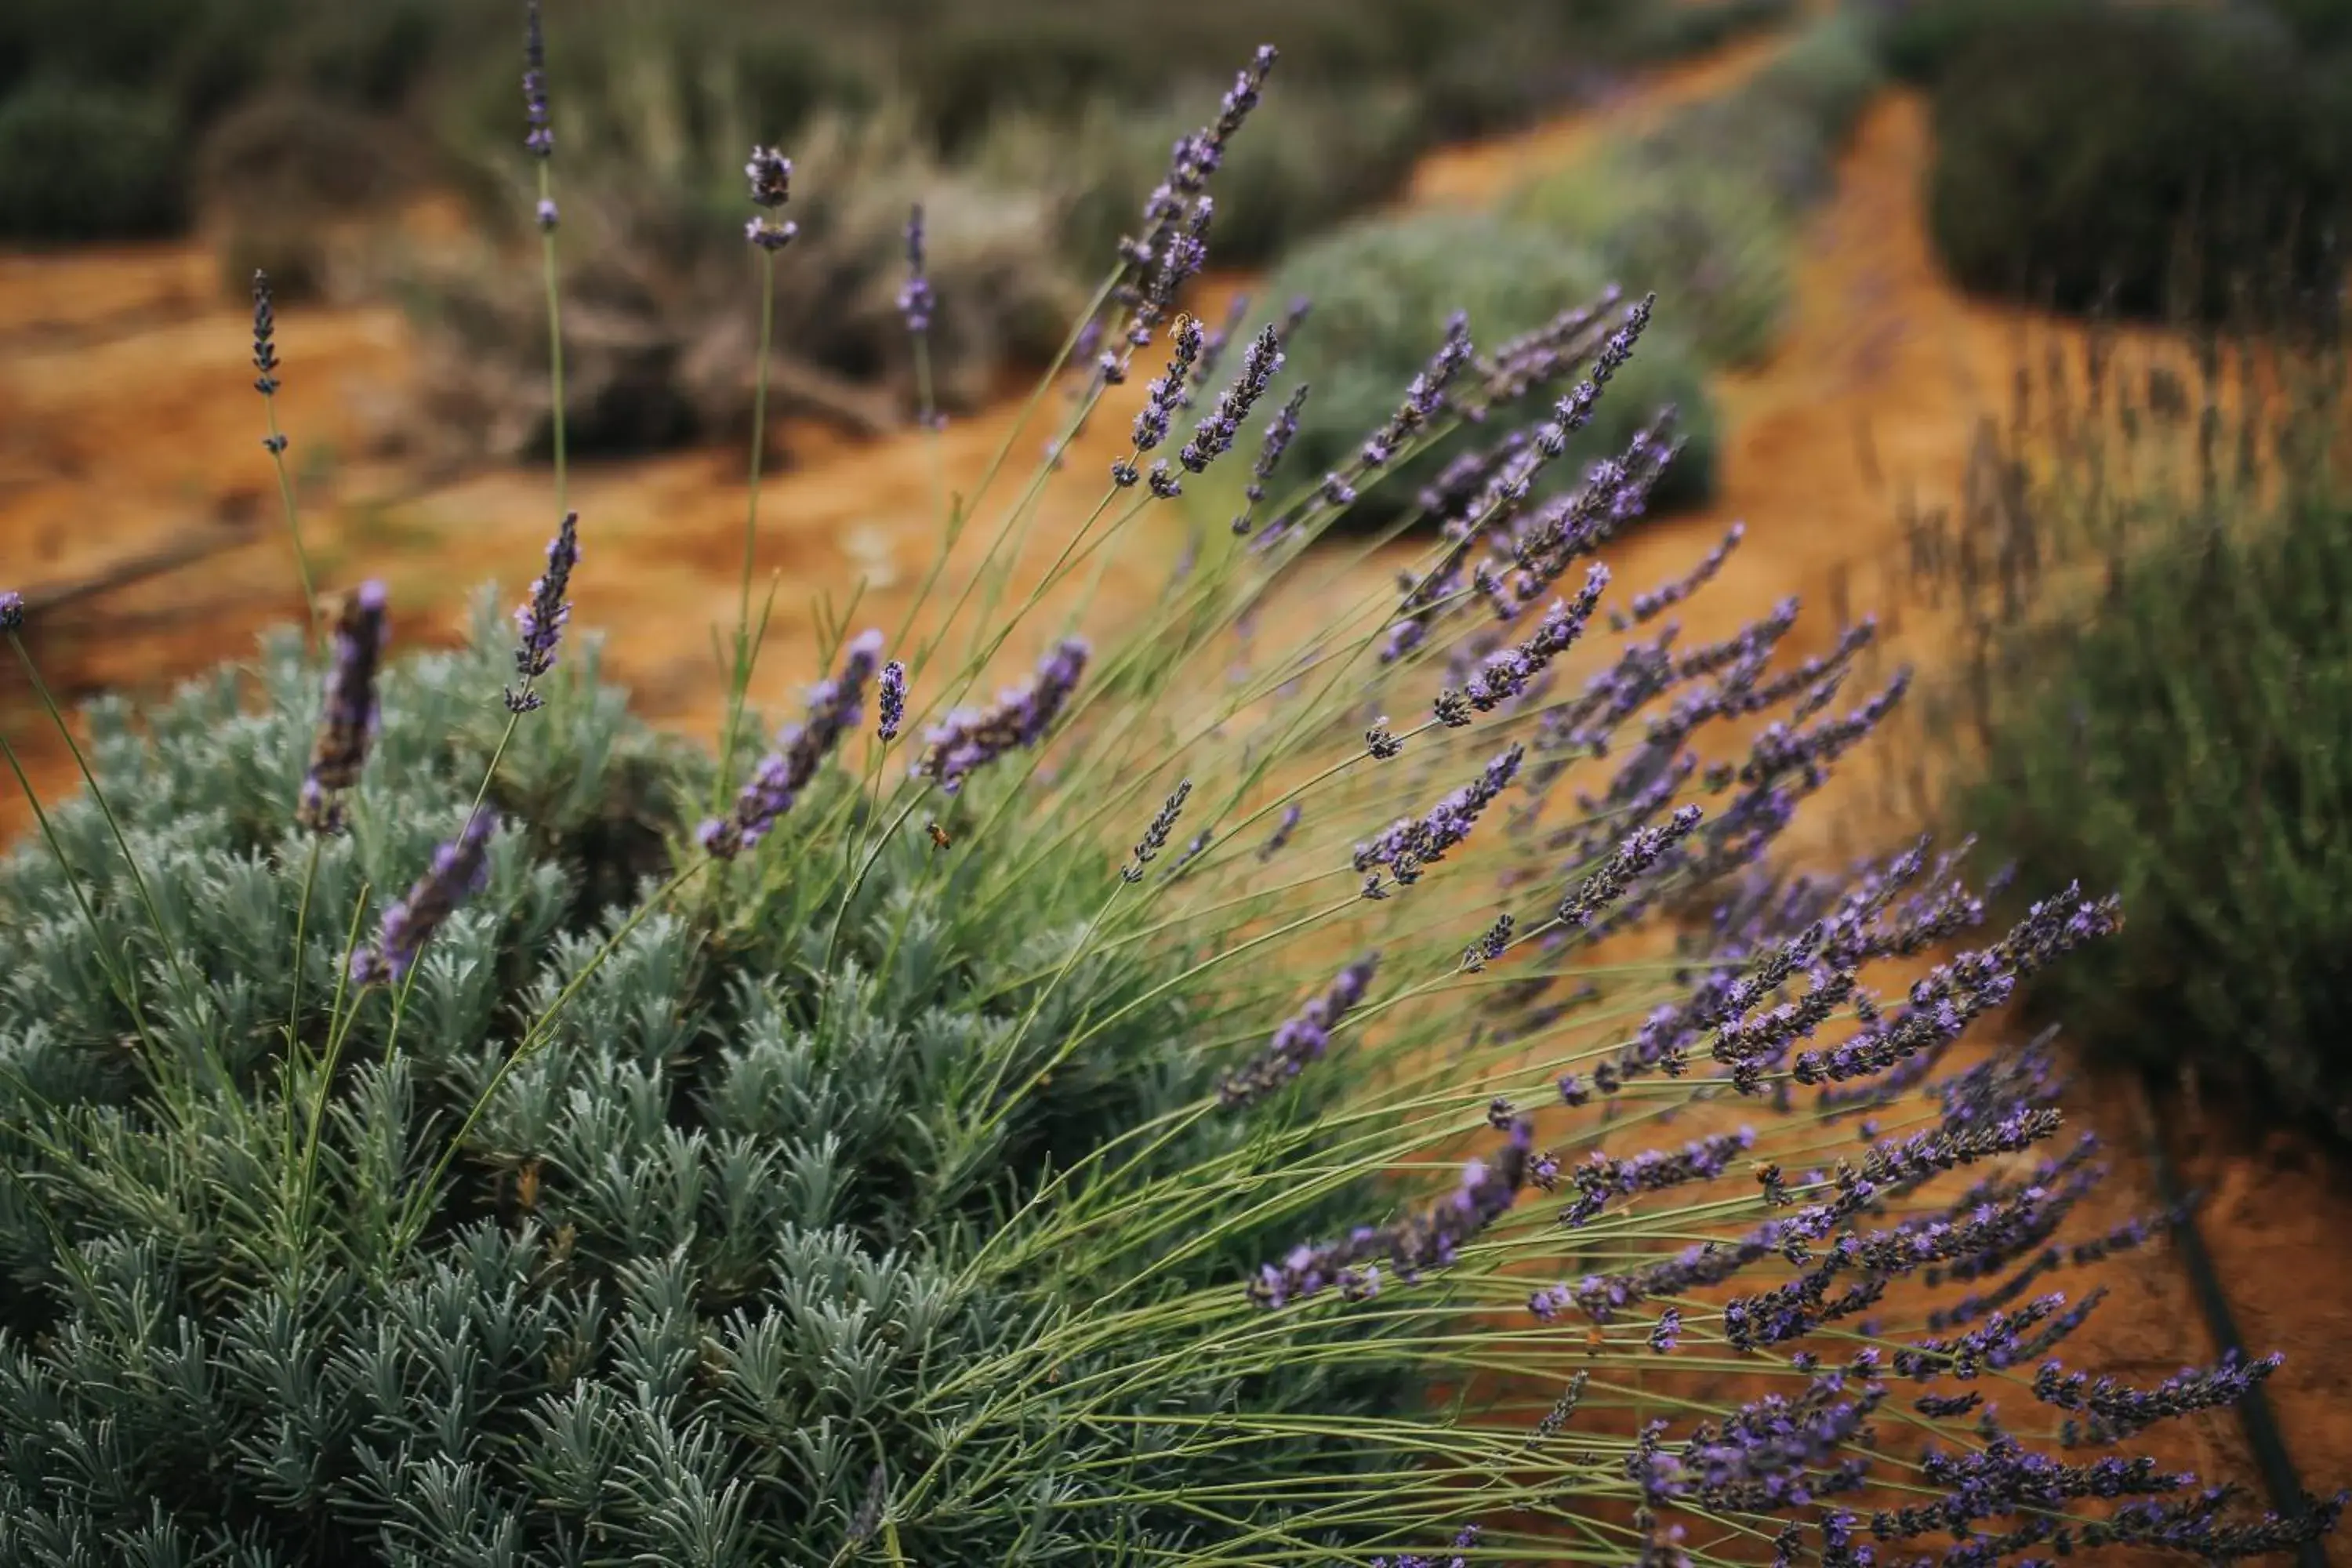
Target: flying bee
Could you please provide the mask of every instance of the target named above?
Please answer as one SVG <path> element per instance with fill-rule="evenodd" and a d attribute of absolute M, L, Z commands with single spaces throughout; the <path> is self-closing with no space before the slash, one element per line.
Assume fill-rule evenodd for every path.
<path fill-rule="evenodd" d="M 925 829 L 935 848 L 941 850 L 950 848 L 952 842 L 951 836 L 935 820 L 927 820 Z"/>

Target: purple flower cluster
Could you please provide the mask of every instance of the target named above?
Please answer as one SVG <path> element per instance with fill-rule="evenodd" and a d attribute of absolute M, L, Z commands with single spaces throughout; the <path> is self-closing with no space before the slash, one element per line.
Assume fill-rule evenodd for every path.
<path fill-rule="evenodd" d="M 1508 787 L 1524 757 L 1524 747 L 1516 743 L 1491 760 L 1476 779 L 1444 798 L 1422 818 L 1402 817 L 1372 842 L 1357 846 L 1352 861 L 1356 872 L 1375 872 L 1383 867 L 1397 883 L 1408 885 L 1418 879 L 1421 868 L 1437 862 L 1466 838 L 1481 813 Z"/>
<path fill-rule="evenodd" d="M 755 145 L 751 150 L 745 170 L 751 201 L 764 211 L 746 221 L 746 241 L 771 255 L 788 246 L 798 235 L 797 222 L 771 216 L 789 201 L 793 162 L 775 148 Z"/>
<path fill-rule="evenodd" d="M 912 770 L 916 776 L 934 778 L 946 794 L 956 794 L 972 773 L 1009 751 L 1034 746 L 1045 735 L 1081 678 L 1090 652 L 1087 642 L 1074 638 L 1062 640 L 1040 663 L 1036 674 L 1025 687 L 1001 691 L 997 702 L 987 710 L 958 709 L 926 733 L 927 748 Z"/>
<path fill-rule="evenodd" d="M 1606 862 L 1588 875 L 1575 890 L 1564 897 L 1554 914 L 1563 926 L 1588 927 L 1598 914 L 1616 901 L 1634 881 L 1653 869 L 1665 856 L 1697 828 L 1703 816 L 1699 806 L 1687 805 L 1677 809 L 1664 824 L 1636 828 L 1627 835 Z"/>
<path fill-rule="evenodd" d="M 1331 1029 L 1361 1000 L 1377 969 L 1378 953 L 1361 956 L 1340 971 L 1322 994 L 1313 999 L 1278 1027 L 1266 1047 L 1250 1064 L 1222 1078 L 1220 1101 L 1229 1109 L 1249 1104 L 1284 1087 L 1327 1050 Z"/>
<path fill-rule="evenodd" d="M 1188 315 L 1181 317 L 1171 333 L 1171 356 L 1166 372 L 1148 384 L 1145 404 L 1136 416 L 1132 431 L 1134 454 L 1139 456 L 1156 449 L 1168 437 L 1171 420 L 1182 398 L 1203 343 L 1203 331 L 1198 320 Z M 1113 463 L 1113 480 L 1122 488 L 1132 487 L 1141 476 L 1130 457 Z"/>
<path fill-rule="evenodd" d="M 1376 469 L 1391 462 L 1406 441 L 1431 424 L 1447 405 L 1450 388 L 1475 357 L 1466 313 L 1457 311 L 1447 321 L 1444 341 L 1424 369 L 1415 375 L 1395 414 L 1366 440 L 1359 455 L 1363 468 Z"/>
<path fill-rule="evenodd" d="M 375 684 L 387 636 L 386 615 L 388 596 L 383 584 L 371 580 L 345 598 L 332 631 L 323 710 L 296 809 L 296 822 L 310 831 L 321 834 L 338 831 L 342 823 L 341 796 L 358 781 L 378 719 Z M 0 595 L 0 623 L 5 623 L 6 602 L 15 595 Z"/>
<path fill-rule="evenodd" d="M 1737 521 L 1730 525 L 1719 544 L 1682 577 L 1634 596 L 1629 614 L 1612 615 L 1612 628 L 1621 632 L 1648 622 L 1673 606 L 1683 602 L 1713 579 L 1745 537 L 1745 523 Z"/>
<path fill-rule="evenodd" d="M 776 750 L 761 759 L 742 788 L 729 817 L 706 819 L 698 829 L 698 840 L 715 858 L 730 859 L 755 847 L 792 808 L 841 739 L 861 723 L 865 686 L 877 673 L 883 639 L 879 630 L 868 630 L 850 641 L 839 675 L 817 683 L 807 692 L 805 722 L 787 725 L 778 734 Z"/>
<path fill-rule="evenodd" d="M 548 105 L 545 54 L 540 0 L 526 0 L 525 70 L 522 79 L 528 129 L 525 146 L 532 156 L 544 160 L 551 155 L 553 142 Z"/>
<path fill-rule="evenodd" d="M 1262 397 L 1285 362 L 1277 330 L 1269 325 L 1250 344 L 1244 353 L 1243 366 L 1210 414 L 1203 417 L 1179 455 L 1179 462 L 1192 474 L 1204 471 L 1209 463 L 1229 448 L 1252 407 Z"/>
<path fill-rule="evenodd" d="M 1605 566 L 1597 563 L 1590 568 L 1586 584 L 1573 601 L 1555 601 L 1536 630 L 1517 646 L 1489 654 L 1463 689 L 1462 695 L 1471 708 L 1485 713 L 1522 694 L 1555 658 L 1568 650 L 1583 632 L 1611 576 Z"/>
<path fill-rule="evenodd" d="M 908 333 L 919 336 L 928 331 L 936 305 L 934 291 L 927 275 L 924 213 L 920 205 L 913 205 L 904 230 L 908 274 L 896 300 Z"/>
<path fill-rule="evenodd" d="M 265 397 L 272 396 L 279 385 L 276 374 L 279 366 L 274 345 L 274 310 L 271 286 L 266 271 L 257 268 L 252 277 L 252 296 L 254 306 L 252 363 L 257 372 L 255 389 Z"/>
<path fill-rule="evenodd" d="M 352 953 L 349 966 L 350 979 L 357 986 L 398 983 L 410 973 L 425 945 L 464 899 L 479 890 L 487 879 L 487 847 L 499 824 L 495 812 L 477 811 L 468 819 L 457 840 L 439 846 L 428 868 L 385 914 L 375 945 Z"/>
<path fill-rule="evenodd" d="M 1265 499 L 1265 485 L 1298 432 L 1301 416 L 1310 390 L 1308 384 L 1301 384 L 1266 426 L 1245 493 L 1247 504 L 1233 520 L 1232 531 L 1236 535 L 1247 535 L 1255 529 L 1254 508 Z"/>
<path fill-rule="evenodd" d="M 1260 863 L 1269 861 L 1286 846 L 1303 817 L 1303 807 L 1296 802 L 1286 806 L 1275 829 L 1257 852 Z"/>
<path fill-rule="evenodd" d="M 0 591 L 0 633 L 13 633 L 22 628 L 25 619 L 25 606 L 21 594 L 13 590 Z"/>
<path fill-rule="evenodd" d="M 572 611 L 568 596 L 569 578 L 579 559 L 576 512 L 567 513 L 547 548 L 546 571 L 534 582 L 530 598 L 514 612 L 520 639 L 513 658 L 521 686 L 508 688 L 504 697 L 509 710 L 519 714 L 536 710 L 544 701 L 531 683 L 552 670 L 560 640 Z"/>
<path fill-rule="evenodd" d="M 1463 1528 L 1454 1538 L 1453 1553 L 1442 1563 L 1435 1555 L 1426 1557 L 1412 1553 L 1401 1553 L 1394 1559 L 1392 1568 L 1465 1568 L 1467 1559 L 1463 1554 L 1476 1543 L 1481 1529 L 1475 1523 Z M 1373 1557 L 1370 1568 L 1391 1568 L 1391 1560 L 1385 1557 Z"/>
<path fill-rule="evenodd" d="M 878 723 L 878 739 L 887 743 L 895 740 L 899 733 L 904 719 L 907 690 L 907 668 L 902 661 L 892 659 L 882 666 L 877 681 Z"/>
<path fill-rule="evenodd" d="M 1362 1300 L 1377 1294 L 1381 1284 L 1381 1262 L 1385 1261 L 1402 1283 L 1413 1284 L 1429 1269 L 1451 1267 L 1463 1248 L 1510 1209 L 1528 1183 L 1531 1163 L 1532 1124 L 1523 1119 L 1514 1125 L 1508 1141 L 1491 1162 L 1475 1157 L 1465 1164 L 1457 1189 L 1427 1209 L 1380 1226 L 1360 1226 L 1342 1241 L 1294 1247 L 1279 1264 L 1263 1264 L 1247 1287 L 1251 1300 L 1270 1310 L 1336 1289 L 1346 1301 Z"/>
<path fill-rule="evenodd" d="M 1124 272 L 1112 298 L 1128 310 L 1127 343 L 1138 347 L 1147 342 L 1184 282 L 1198 272 L 1205 258 L 1204 237 L 1212 211 L 1205 187 L 1222 163 L 1225 148 L 1257 104 L 1278 52 L 1271 46 L 1261 46 L 1224 97 L 1215 121 L 1180 138 L 1172 145 L 1169 174 L 1146 198 L 1139 234 L 1121 239 L 1119 251 Z M 1097 373 L 1111 384 L 1124 378 L 1123 359 L 1116 350 L 1106 349 Z"/>

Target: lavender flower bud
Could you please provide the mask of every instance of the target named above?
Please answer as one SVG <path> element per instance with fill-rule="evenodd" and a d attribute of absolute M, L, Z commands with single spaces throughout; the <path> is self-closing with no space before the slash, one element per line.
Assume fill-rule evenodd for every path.
<path fill-rule="evenodd" d="M 1192 788 L 1191 781 L 1185 778 L 1168 797 L 1133 848 L 1134 861 L 1121 870 L 1122 880 L 1131 885 L 1141 881 L 1144 868 L 1165 847 Z"/>
<path fill-rule="evenodd" d="M 1268 861 L 1286 845 L 1303 817 L 1303 807 L 1295 803 L 1286 808 L 1274 832 L 1256 853 L 1261 863 Z"/>
<path fill-rule="evenodd" d="M 533 583 L 531 596 L 514 613 L 520 638 L 513 660 L 522 682 L 520 688 L 508 687 L 504 699 L 510 712 L 522 713 L 536 710 L 543 701 L 530 683 L 553 668 L 558 644 L 572 610 L 566 595 L 569 577 L 579 558 L 576 512 L 567 514 L 547 549 L 547 566 L 542 575 Z"/>
<path fill-rule="evenodd" d="M 912 207 L 905 228 L 906 254 L 909 274 L 898 291 L 897 302 L 909 334 L 920 335 L 928 331 L 935 304 L 934 293 L 926 270 L 924 211 L 919 204 Z"/>
<path fill-rule="evenodd" d="M 1321 1057 L 1328 1046 L 1330 1030 L 1361 1000 L 1377 968 L 1379 955 L 1376 952 L 1360 958 L 1342 969 L 1325 990 L 1278 1027 L 1264 1050 L 1248 1066 L 1223 1077 L 1219 1091 L 1221 1103 L 1229 1109 L 1244 1106 L 1272 1093 L 1297 1078 L 1306 1066 Z"/>
<path fill-rule="evenodd" d="M 1081 639 L 1065 639 L 1041 661 L 1036 674 L 1025 687 L 1002 691 L 997 703 L 986 710 L 960 709 L 926 733 L 926 751 L 911 770 L 914 776 L 934 778 L 946 794 L 956 794 L 971 773 L 1012 750 L 1034 746 L 1042 740 L 1077 684 L 1088 658 L 1089 646 Z"/>
<path fill-rule="evenodd" d="M 539 0 L 528 0 L 526 10 L 525 69 L 522 80 L 529 130 L 525 145 L 532 155 L 544 160 L 551 156 L 553 143 L 549 113 L 543 37 Z M 551 227 L 549 204 L 542 204 L 542 225 Z"/>
<path fill-rule="evenodd" d="M 772 213 L 789 201 L 792 162 L 774 148 L 755 145 L 745 166 L 750 199 L 757 205 Z M 798 225 L 792 220 L 756 216 L 746 223 L 746 241 L 772 254 L 789 245 L 798 233 Z"/>
<path fill-rule="evenodd" d="M 20 629 L 24 624 L 25 616 L 24 602 L 21 595 L 14 590 L 0 591 L 0 633 L 12 633 Z"/>
<path fill-rule="evenodd" d="M 535 222 L 543 233 L 552 232 L 559 226 L 559 212 L 556 203 L 551 198 L 542 198 L 538 201 L 535 210 Z"/>
<path fill-rule="evenodd" d="M 375 683 L 386 636 L 387 593 L 382 583 L 370 581 L 345 599 L 333 630 L 321 718 L 297 805 L 296 822 L 313 833 L 331 833 L 341 826 L 341 794 L 356 783 L 364 763 L 377 717 Z"/>
<path fill-rule="evenodd" d="M 1422 819 L 1401 818 L 1371 843 L 1356 847 L 1352 868 L 1360 873 L 1385 866 L 1397 882 L 1408 885 L 1416 880 L 1423 867 L 1433 864 L 1465 839 L 1480 813 L 1507 789 L 1524 757 L 1524 747 L 1517 743 L 1490 761 L 1479 778 L 1444 798 Z"/>
<path fill-rule="evenodd" d="M 877 684 L 879 715 L 878 736 L 886 743 L 897 738 L 904 717 L 907 672 L 904 663 L 895 659 L 882 666 Z"/>
<path fill-rule="evenodd" d="M 1267 425 L 1245 493 L 1250 506 L 1234 519 L 1232 528 L 1236 535 L 1250 533 L 1254 522 L 1250 509 L 1265 499 L 1265 484 L 1298 431 L 1301 414 L 1309 392 L 1309 384 L 1304 383 L 1296 389 L 1284 406 Z"/>
<path fill-rule="evenodd" d="M 375 947 L 353 953 L 349 973 L 354 985 L 397 983 L 409 973 L 425 944 L 466 897 L 478 890 L 487 877 L 487 846 L 499 823 L 495 812 L 482 811 L 470 817 L 457 841 L 440 846 L 429 868 L 385 914 Z"/>
<path fill-rule="evenodd" d="M 1242 370 L 1220 398 L 1216 408 L 1201 421 L 1178 458 L 1184 468 L 1196 474 L 1203 471 L 1211 460 L 1229 449 L 1241 425 L 1283 365 L 1284 358 L 1276 331 L 1269 325 L 1252 342 L 1245 352 Z"/>
<path fill-rule="evenodd" d="M 876 675 L 883 638 L 879 630 L 868 630 L 851 641 L 839 676 L 817 683 L 808 693 L 806 722 L 786 726 L 777 736 L 777 750 L 761 759 L 740 791 L 730 817 L 707 819 L 698 830 L 698 842 L 717 859 L 730 859 L 757 845 L 792 808 L 841 739 L 861 722 L 864 686 Z"/>
<path fill-rule="evenodd" d="M 252 362 L 257 372 L 256 390 L 266 397 L 272 395 L 280 386 L 276 375 L 278 363 L 274 347 L 274 314 L 271 288 L 267 273 L 257 268 L 252 278 L 252 296 L 254 303 L 253 346 Z"/>
<path fill-rule="evenodd" d="M 1188 315 L 1180 319 L 1171 332 L 1172 347 L 1167 373 L 1149 384 L 1145 406 L 1136 416 L 1133 430 L 1134 449 L 1139 454 L 1152 450 L 1167 438 L 1170 424 L 1203 343 L 1202 328 L 1197 320 Z"/>

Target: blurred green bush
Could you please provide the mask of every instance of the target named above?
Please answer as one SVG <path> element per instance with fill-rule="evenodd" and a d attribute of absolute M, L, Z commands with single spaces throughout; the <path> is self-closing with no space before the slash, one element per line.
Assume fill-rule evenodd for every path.
<path fill-rule="evenodd" d="M 1731 92 L 1685 107 L 1634 142 L 1538 179 L 1517 195 L 1512 213 L 1592 250 L 1628 288 L 1656 289 L 1709 363 L 1741 366 L 1768 355 L 1790 305 L 1794 221 L 1802 205 L 1830 189 L 1832 155 L 1883 77 L 1864 18 L 1844 11 L 1808 26 L 1786 47 Z"/>
<path fill-rule="evenodd" d="M 1489 348 L 1597 295 L 1611 279 L 1601 260 L 1535 226 L 1480 215 L 1436 213 L 1355 224 L 1296 252 L 1267 282 L 1258 330 L 1297 297 L 1310 298 L 1314 308 L 1288 347 L 1291 363 L 1308 368 L 1313 389 L 1277 494 L 1346 463 L 1366 437 L 1395 410 L 1408 384 L 1439 345 L 1448 315 L 1466 310 L 1475 342 Z M 1676 405 L 1686 447 L 1652 496 L 1654 511 L 1703 503 L 1714 491 L 1717 437 L 1714 407 L 1671 294 L 1662 292 L 1655 322 L 1553 473 L 1571 481 L 1592 461 L 1613 454 L 1666 403 Z M 1476 441 L 1474 429 L 1455 433 L 1388 475 L 1360 508 L 1373 519 L 1396 515 L 1444 463 Z M 1558 398 L 1558 392 L 1490 420 L 1498 429 Z M 1625 279 L 1629 291 L 1647 287 L 1641 279 Z"/>
<path fill-rule="evenodd" d="M 1929 228 L 1944 262 L 1964 288 L 2025 294 L 2078 310 L 2108 295 L 2126 312 L 2221 311 L 2242 287 L 2305 289 L 2337 276 L 2342 264 L 2328 237 L 2352 204 L 2352 142 L 2341 85 L 2331 91 L 2277 19 L 2261 12 L 2074 4 L 2000 9 L 1963 25 L 1934 90 L 1937 153 L 1928 185 Z"/>
<path fill-rule="evenodd" d="M 0 101 L 0 234 L 13 239 L 56 241 L 96 240 L 170 232 L 184 216 L 181 148 L 169 113 L 128 92 L 47 79 L 20 85 Z"/>
<path fill-rule="evenodd" d="M 2285 1116 L 2352 1139 L 2352 507 L 2304 500 L 2275 518 L 2190 526 L 2118 562 L 2114 594 L 2075 631 L 2064 658 L 2038 660 L 1997 710 L 1981 779 L 1962 795 L 1958 814 L 1997 854 L 2023 865 L 2077 867 L 2087 887 L 2120 891 L 2129 921 L 2117 942 L 2037 984 L 2036 1000 L 2095 1053 L 2170 1069 L 2190 1065 Z"/>

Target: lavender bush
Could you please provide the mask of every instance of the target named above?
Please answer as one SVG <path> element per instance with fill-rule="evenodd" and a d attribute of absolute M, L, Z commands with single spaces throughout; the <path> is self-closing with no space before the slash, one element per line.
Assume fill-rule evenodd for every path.
<path fill-rule="evenodd" d="M 1265 464 L 1276 531 L 1206 540 L 1115 644 L 1095 648 L 1045 625 L 1046 590 L 1197 473 L 1154 462 L 1149 485 L 1065 466 L 1102 504 L 1025 595 L 1003 551 L 972 580 L 935 574 L 898 632 L 829 635 L 772 744 L 750 710 L 765 623 L 743 591 L 726 731 L 715 761 L 667 756 L 632 725 L 565 622 L 568 583 L 597 570 L 596 518 L 566 519 L 515 637 L 487 616 L 474 651 L 372 670 L 373 595 L 321 638 L 275 642 L 254 683 L 226 673 L 138 727 L 98 714 L 85 788 L 0 869 L 0 1561 L 61 1564 L 1070 1563 L 2000 1561 L 2131 1542 L 2221 1560 L 2279 1549 L 2334 1522 L 2336 1501 L 2292 1520 L 2252 1519 L 2133 1446 L 2151 1424 L 2233 1400 L 2276 1363 L 2203 1369 L 2143 1388 L 2057 1359 L 2085 1314 L 2050 1287 L 2151 1231 L 2069 1226 L 2100 1165 L 2061 1125 L 2048 1050 L 1971 1052 L 1967 1026 L 2117 917 L 2071 888 L 1990 934 L 1956 862 L 1916 845 L 1840 875 L 1777 870 L 1776 840 L 1901 693 L 1856 689 L 1866 624 L 1807 661 L 1784 657 L 1793 605 L 1713 643 L 1678 637 L 1671 608 L 1714 569 L 1625 595 L 1591 566 L 1672 459 L 1662 426 L 1550 489 L 1538 485 L 1642 342 L 1647 299 L 1600 305 L 1507 344 L 1454 323 L 1365 440 L 1391 459 L 1339 485 Z M 1268 52 L 1177 155 L 1111 278 L 1058 435 L 1195 329 L 1174 310 L 1212 222 L 1215 167 L 1264 89 Z M 1339 605 L 1317 537 L 1464 414 L 1543 390 L 1556 404 L 1496 462 L 1444 489 L 1439 535 L 1406 584 Z M 629 768 L 658 761 L 669 785 L 634 838 L 599 836 Z M 1161 378 L 1197 377 L 1196 419 L 1227 407 L 1203 343 Z M 1019 537 L 1051 469 L 998 507 L 1000 540 Z M 314 752 L 341 810 L 299 817 Z M 38 625 L 6 628 L 28 681 Z M 1036 657 L 992 702 L 979 684 Z"/>

